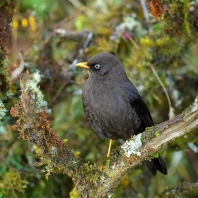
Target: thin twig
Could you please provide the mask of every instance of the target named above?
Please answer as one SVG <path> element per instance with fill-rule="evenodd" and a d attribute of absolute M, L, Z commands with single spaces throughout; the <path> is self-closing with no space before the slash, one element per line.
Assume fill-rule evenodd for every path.
<path fill-rule="evenodd" d="M 130 41 L 138 51 L 139 47 L 138 45 L 132 37 L 129 38 Z"/>
<path fill-rule="evenodd" d="M 170 120 L 173 116 L 174 118 L 174 110 L 171 104 L 171 101 L 168 93 L 163 83 L 157 73 L 154 67 L 150 64 L 149 65 L 152 71 L 156 77 L 163 89 L 167 98 L 169 106 L 169 118 Z"/>
<path fill-rule="evenodd" d="M 145 3 L 145 0 L 140 0 L 140 3 L 142 7 L 143 12 L 146 22 L 150 21 L 149 20 L 149 13 L 147 7 Z"/>
<path fill-rule="evenodd" d="M 49 106 L 53 106 L 52 105 L 56 100 L 61 93 L 62 91 L 68 83 L 67 81 L 64 81 L 54 96 L 50 102 Z"/>
<path fill-rule="evenodd" d="M 89 17 L 91 18 L 93 15 L 94 14 L 92 10 L 85 6 L 84 4 L 77 0 L 68 0 L 73 6 L 82 11 L 85 11 L 86 9 L 86 13 L 85 14 Z"/>
<path fill-rule="evenodd" d="M 85 11 L 85 8 L 83 8 L 77 12 L 75 12 L 75 13 L 70 15 L 66 17 L 62 20 L 56 24 L 53 30 L 49 35 L 45 41 L 44 42 L 42 46 L 41 47 L 42 49 L 44 45 L 49 42 L 50 39 L 56 34 L 55 30 L 59 28 L 60 26 L 73 18 L 74 18 L 79 15 L 83 12 L 84 9 Z"/>

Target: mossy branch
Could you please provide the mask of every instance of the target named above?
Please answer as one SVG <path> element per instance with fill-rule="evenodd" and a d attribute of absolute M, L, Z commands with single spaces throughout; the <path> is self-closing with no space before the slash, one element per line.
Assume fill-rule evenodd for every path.
<path fill-rule="evenodd" d="M 36 147 L 35 151 L 42 161 L 48 165 L 48 172 L 57 170 L 67 174 L 72 178 L 79 196 L 80 197 L 105 197 L 107 194 L 112 192 L 122 177 L 124 175 L 134 166 L 147 159 L 157 152 L 162 146 L 189 132 L 198 125 L 198 96 L 195 100 L 194 103 L 181 113 L 170 120 L 162 123 L 153 127 L 147 128 L 145 132 L 142 133 L 141 140 L 141 144 L 139 144 L 139 136 L 128 141 L 126 146 L 129 146 L 129 149 L 134 149 L 133 146 L 138 141 L 139 147 L 134 148 L 138 151 L 126 155 L 123 146 L 118 148 L 112 152 L 111 156 L 104 161 L 102 171 L 98 170 L 97 166 L 81 162 L 80 158 L 62 141 L 50 127 L 50 122 L 47 118 L 47 115 L 41 93 L 37 85 L 40 78 L 38 72 L 32 75 L 28 74 L 23 75 L 20 82 L 22 94 L 19 102 L 11 110 L 11 115 L 18 118 L 16 124 L 12 127 L 20 133 L 20 137 L 33 143 Z"/>
<path fill-rule="evenodd" d="M 15 106 L 11 108 L 10 112 L 13 117 L 19 117 L 16 123 L 12 128 L 20 133 L 20 138 L 27 140 L 31 142 L 36 146 L 35 149 L 36 155 L 42 159 L 42 162 L 48 164 L 52 171 L 54 171 L 53 168 L 60 171 L 65 172 L 69 175 L 73 177 L 73 174 L 77 174 L 78 167 L 80 163 L 80 160 L 71 149 L 67 148 L 66 144 L 62 141 L 50 127 L 50 122 L 47 117 L 45 102 L 43 99 L 43 96 L 39 89 L 37 85 L 40 80 L 41 76 L 38 72 L 32 75 L 27 74 L 23 75 L 20 82 L 21 88 L 21 94 L 20 101 Z"/>
<path fill-rule="evenodd" d="M 155 197 L 156 198 L 175 198 L 179 196 L 182 196 L 189 193 L 189 191 L 195 190 L 196 189 L 197 191 L 198 187 L 198 183 L 192 183 L 182 182 L 184 183 L 180 183 L 175 186 L 171 186 L 167 187 L 164 191 Z"/>

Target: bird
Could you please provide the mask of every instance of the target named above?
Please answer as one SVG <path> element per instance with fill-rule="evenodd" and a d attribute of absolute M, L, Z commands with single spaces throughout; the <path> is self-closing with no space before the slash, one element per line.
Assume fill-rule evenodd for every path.
<path fill-rule="evenodd" d="M 110 139 L 110 148 L 112 140 L 115 140 L 122 144 L 128 139 L 144 131 L 146 127 L 150 127 L 154 125 L 153 121 L 148 108 L 142 99 L 133 83 L 128 78 L 122 64 L 117 57 L 110 53 L 106 52 L 102 52 L 93 56 L 86 62 L 77 63 L 76 66 L 88 69 L 89 71 L 89 78 L 87 79 L 82 91 L 82 99 L 84 112 L 90 126 L 97 136 L 103 139 Z M 146 160 L 146 164 L 154 177 L 158 171 L 167 176 L 167 168 L 164 161 L 159 154 L 158 157 L 150 160 Z"/>

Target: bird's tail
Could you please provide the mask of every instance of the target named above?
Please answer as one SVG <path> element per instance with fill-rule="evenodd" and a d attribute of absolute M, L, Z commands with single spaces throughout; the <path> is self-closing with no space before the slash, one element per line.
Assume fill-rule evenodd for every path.
<path fill-rule="evenodd" d="M 151 159 L 151 161 L 146 161 L 146 163 L 153 176 L 155 176 L 157 172 L 157 170 L 161 172 L 162 174 L 167 175 L 167 168 L 165 163 L 161 156 L 159 154 L 158 158 Z"/>

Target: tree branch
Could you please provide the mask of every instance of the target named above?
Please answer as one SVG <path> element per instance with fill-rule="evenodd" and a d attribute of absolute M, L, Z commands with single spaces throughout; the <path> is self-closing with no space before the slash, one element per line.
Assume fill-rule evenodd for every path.
<path fill-rule="evenodd" d="M 37 85 L 39 82 L 41 77 L 38 72 L 32 75 L 26 74 L 21 78 L 21 90 L 22 92 L 20 101 L 11 110 L 11 115 L 14 117 L 18 117 L 16 124 L 12 127 L 19 132 L 21 138 L 29 141 L 36 145 L 36 154 L 42 159 L 42 163 L 47 163 L 47 167 L 48 173 L 58 171 L 64 172 L 72 178 L 78 193 L 79 197 L 105 197 L 107 194 L 112 192 L 124 174 L 125 175 L 134 166 L 147 159 L 157 152 L 162 146 L 179 137 L 189 132 L 198 125 L 198 96 L 195 100 L 194 103 L 179 115 L 167 121 L 153 127 L 147 128 L 146 131 L 123 144 L 127 146 L 130 151 L 133 150 L 135 154 L 126 154 L 123 148 L 123 145 L 114 151 L 109 158 L 107 158 L 103 164 L 103 172 L 99 171 L 97 165 L 91 165 L 86 163 L 82 163 L 80 159 L 75 152 L 68 148 L 64 142 L 60 140 L 60 139 L 50 127 L 50 123 L 47 117 L 43 97 Z"/>
<path fill-rule="evenodd" d="M 198 183 L 190 183 L 185 182 L 181 183 L 175 186 L 170 186 L 167 188 L 161 193 L 154 198 L 168 198 L 166 197 L 172 198 L 184 195 L 188 193 L 193 190 L 198 189 Z"/>

